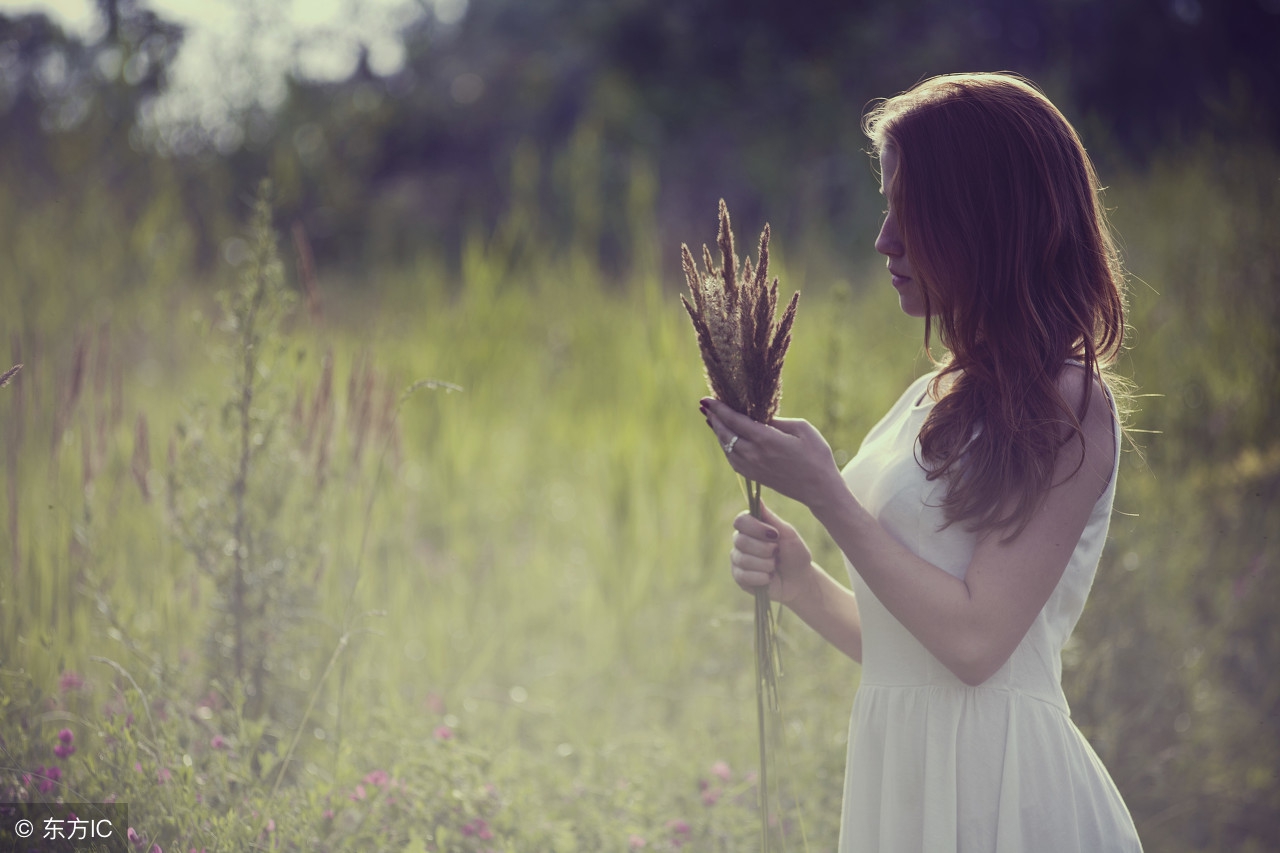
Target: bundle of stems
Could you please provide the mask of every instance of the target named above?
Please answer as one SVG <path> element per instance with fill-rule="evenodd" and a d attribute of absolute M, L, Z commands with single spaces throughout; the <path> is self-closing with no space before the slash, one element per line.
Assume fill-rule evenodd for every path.
<path fill-rule="evenodd" d="M 717 265 L 710 250 L 703 245 L 703 271 L 699 271 L 688 245 L 682 245 L 683 269 L 692 298 L 681 297 L 694 326 L 712 395 L 727 405 L 763 424 L 775 417 L 781 398 L 781 373 L 800 294 L 795 292 L 778 321 L 776 317 L 778 279 L 768 280 L 769 225 L 764 225 L 755 265 L 748 256 L 739 272 L 728 208 L 721 199 L 717 245 L 721 258 Z M 762 846 L 768 852 L 770 819 L 767 736 L 769 715 L 779 715 L 778 686 L 780 671 L 775 617 L 766 586 L 755 589 L 755 652 L 760 769 L 759 782 Z M 751 515 L 762 518 L 761 483 L 743 478 Z"/>

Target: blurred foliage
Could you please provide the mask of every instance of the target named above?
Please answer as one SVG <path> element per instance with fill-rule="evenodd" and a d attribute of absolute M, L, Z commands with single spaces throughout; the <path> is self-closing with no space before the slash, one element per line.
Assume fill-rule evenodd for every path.
<path fill-rule="evenodd" d="M 1134 329 L 1127 367 L 1145 392 L 1136 426 L 1158 432 L 1132 435 L 1143 451 L 1119 485 L 1111 545 L 1077 635 L 1066 683 L 1075 715 L 1113 769 L 1135 815 L 1145 815 L 1144 839 L 1152 849 L 1273 850 L 1280 844 L 1280 689 L 1270 675 L 1280 653 L 1280 633 L 1272 617 L 1280 603 L 1280 553 L 1274 533 L 1280 524 L 1280 446 L 1275 429 L 1280 381 L 1280 252 L 1269 224 L 1280 212 L 1280 183 L 1258 177 L 1277 174 L 1280 158 L 1268 149 L 1216 145 L 1153 162 L 1139 192 L 1117 189 L 1108 195 L 1134 277 L 1130 321 Z"/>
<path fill-rule="evenodd" d="M 570 1 L 471 0 L 461 20 L 445 24 L 425 8 L 401 33 L 408 59 L 396 74 L 379 78 L 363 63 L 343 82 L 291 79 L 284 102 L 274 109 L 248 104 L 226 124 L 158 124 L 153 106 L 182 41 L 182 31 L 130 0 L 100 0 L 111 22 L 92 45 L 67 37 L 39 16 L 0 19 L 0 156 L 37 202 L 59 197 L 67 183 L 104 183 L 122 199 L 145 199 L 155 192 L 157 160 L 179 173 L 183 210 L 206 266 L 219 249 L 213 239 L 264 174 L 274 178 L 284 219 L 303 222 L 319 256 L 329 263 L 411 258 L 424 248 L 456 255 L 470 230 L 491 231 L 517 201 L 509 191 L 529 161 L 544 164 L 525 196 L 537 202 L 538 239 L 589 248 L 615 276 L 633 263 L 626 206 L 616 203 L 637 172 L 654 174 L 663 247 L 676 246 L 721 195 L 748 219 L 768 215 L 782 240 L 807 250 L 835 246 L 873 222 L 880 208 L 869 186 L 860 121 L 864 105 L 931 74 L 966 69 L 1010 69 L 1035 78 L 1081 127 L 1096 150 L 1123 161 L 1144 162 L 1163 145 L 1210 135 L 1280 141 L 1280 5 L 1274 0 L 1007 0 L 811 3 L 800 8 L 750 0 L 643 0 L 587 5 Z M 588 185 L 601 193 L 594 201 L 581 195 Z"/>

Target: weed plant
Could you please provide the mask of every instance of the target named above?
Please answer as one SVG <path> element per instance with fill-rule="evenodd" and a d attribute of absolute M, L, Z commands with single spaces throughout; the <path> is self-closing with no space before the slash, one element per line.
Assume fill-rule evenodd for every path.
<path fill-rule="evenodd" d="M 205 632 L 205 670 L 213 683 L 242 686 L 249 718 L 298 719 L 300 697 L 283 688 L 289 682 L 270 678 L 273 671 L 292 672 L 317 666 L 314 584 L 322 568 L 317 547 L 326 494 L 327 428 L 332 418 L 323 378 L 310 410 L 292 424 L 286 419 L 288 402 L 277 385 L 282 361 L 290 356 L 280 325 L 295 301 L 285 285 L 272 226 L 268 184 L 263 185 L 256 200 L 240 287 L 220 293 L 226 348 L 217 353 L 230 374 L 227 397 L 220 401 L 193 400 L 192 414 L 177 425 L 165 492 L 166 509 L 180 541 L 193 557 L 196 568 L 210 579 L 214 598 Z M 302 452 L 308 443 L 316 444 L 314 460 Z"/>

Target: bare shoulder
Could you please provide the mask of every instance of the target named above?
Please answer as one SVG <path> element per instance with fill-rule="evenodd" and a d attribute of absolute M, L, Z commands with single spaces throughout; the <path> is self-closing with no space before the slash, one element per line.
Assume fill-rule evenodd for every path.
<path fill-rule="evenodd" d="M 1079 417 L 1084 408 L 1087 394 L 1087 408 L 1083 420 L 1087 430 L 1089 421 L 1100 420 L 1108 427 L 1112 424 L 1114 416 L 1109 392 L 1097 375 L 1087 373 L 1081 365 L 1070 363 L 1064 367 L 1057 379 L 1058 389 Z"/>
<path fill-rule="evenodd" d="M 1063 461 L 1079 472 L 1087 472 L 1100 479 L 1104 487 L 1111 477 L 1115 451 L 1115 415 L 1109 393 L 1098 376 L 1087 373 L 1080 365 L 1068 364 L 1058 376 L 1058 389 L 1079 418 L 1084 441 L 1083 461 L 1079 441 L 1069 440 L 1062 451 Z"/>

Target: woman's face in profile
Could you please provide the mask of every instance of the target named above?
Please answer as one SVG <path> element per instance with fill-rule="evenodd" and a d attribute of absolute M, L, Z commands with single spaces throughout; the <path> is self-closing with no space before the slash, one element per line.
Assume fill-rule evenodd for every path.
<path fill-rule="evenodd" d="M 924 317 L 927 311 L 923 288 L 917 280 L 911 263 L 905 252 L 895 213 L 889 203 L 888 189 L 897 170 L 898 156 L 894 146 L 885 146 L 880 155 L 881 169 L 881 193 L 885 198 L 887 207 L 884 222 L 875 243 L 876 250 L 887 257 L 887 267 L 892 277 L 892 283 L 899 295 L 901 310 L 909 316 Z"/>

